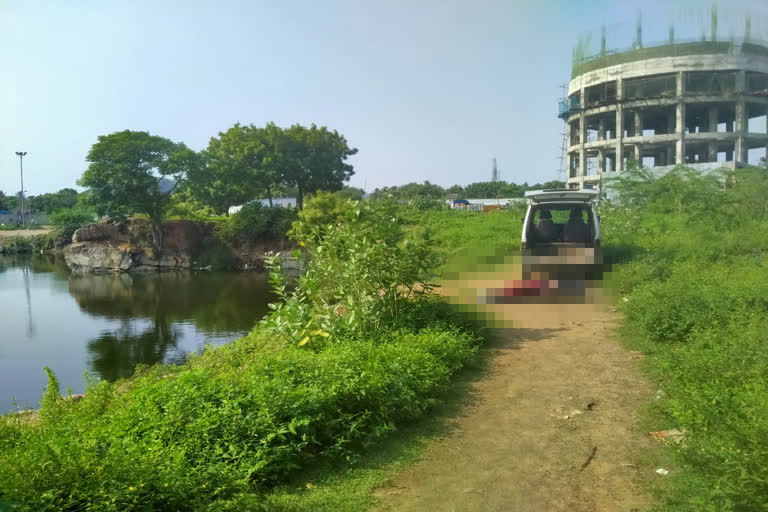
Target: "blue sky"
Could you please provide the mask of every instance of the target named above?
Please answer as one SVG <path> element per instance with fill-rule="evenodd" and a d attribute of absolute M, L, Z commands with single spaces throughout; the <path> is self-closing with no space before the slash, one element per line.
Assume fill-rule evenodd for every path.
<path fill-rule="evenodd" d="M 85 155 L 98 136 L 124 129 L 145 130 L 202 150 L 212 136 L 238 122 L 260 125 L 272 121 L 280 125 L 317 123 L 340 131 L 359 152 L 352 160 L 357 172 L 350 183 L 368 188 L 427 180 L 446 186 L 490 179 L 492 158 L 497 157 L 503 180 L 536 182 L 557 178 L 563 124 L 555 115 L 561 85 L 569 79 L 571 50 L 579 35 L 589 29 L 598 36 L 603 23 L 608 27 L 609 47 L 622 46 L 611 39 L 630 42 L 639 3 L 610 1 L 468 2 L 444 1 L 215 1 L 166 0 L 133 2 L 0 0 L 0 189 L 11 194 L 19 190 L 18 160 L 13 151 L 25 150 L 25 190 L 32 195 L 72 186 L 86 168 Z M 643 2 L 645 41 L 665 39 L 670 15 L 693 25 L 708 26 L 708 16 L 699 1 Z M 763 2 L 739 1 L 739 6 L 759 7 Z M 753 34 L 765 26 L 753 23 Z"/>

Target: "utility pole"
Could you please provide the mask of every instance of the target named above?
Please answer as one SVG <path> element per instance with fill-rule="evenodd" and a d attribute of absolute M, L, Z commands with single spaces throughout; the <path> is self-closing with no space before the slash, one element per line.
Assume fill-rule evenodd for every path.
<path fill-rule="evenodd" d="M 28 152 L 18 152 L 17 150 L 16 155 L 18 155 L 20 159 L 20 165 L 21 187 L 21 222 L 22 226 L 25 224 L 24 219 L 24 195 L 23 172 L 23 158 Z"/>

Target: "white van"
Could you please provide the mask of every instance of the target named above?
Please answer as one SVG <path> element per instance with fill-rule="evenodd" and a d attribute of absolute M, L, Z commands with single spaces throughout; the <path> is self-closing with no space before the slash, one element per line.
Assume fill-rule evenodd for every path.
<path fill-rule="evenodd" d="M 581 188 L 580 190 L 549 190 L 529 191 L 525 193 L 528 206 L 523 226 L 521 247 L 524 254 L 545 254 L 553 251 L 557 253 L 557 248 L 600 248 L 600 234 L 599 219 L 594 208 L 598 197 L 598 191 Z"/>

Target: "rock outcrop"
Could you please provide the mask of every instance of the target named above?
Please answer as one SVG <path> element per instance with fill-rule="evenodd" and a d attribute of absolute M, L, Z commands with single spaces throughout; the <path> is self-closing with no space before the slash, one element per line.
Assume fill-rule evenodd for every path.
<path fill-rule="evenodd" d="M 84 273 L 97 272 L 132 272 L 210 268 L 208 263 L 201 263 L 207 246 L 216 242 L 211 224 L 188 221 L 169 221 L 163 224 L 163 252 L 158 256 L 152 247 L 151 228 L 145 219 L 131 219 L 119 223 L 107 221 L 87 225 L 75 231 L 72 237 L 73 243 L 64 248 L 63 255 L 66 263 L 73 272 Z M 282 251 L 287 254 L 293 248 L 286 240 L 270 243 L 256 243 L 236 248 L 219 246 L 219 250 L 231 255 L 232 265 L 227 267 L 254 270 L 264 270 L 264 258 L 271 252 Z M 286 257 L 285 264 L 286 271 L 297 264 Z"/>
<path fill-rule="evenodd" d="M 64 258 L 66 263 L 73 272 L 103 272 L 152 271 L 168 269 L 189 269 L 193 267 L 191 255 L 174 252 L 166 252 L 159 258 L 152 257 L 151 250 L 141 248 L 128 244 L 113 245 L 109 240 L 105 242 L 74 242 L 64 249 Z"/>

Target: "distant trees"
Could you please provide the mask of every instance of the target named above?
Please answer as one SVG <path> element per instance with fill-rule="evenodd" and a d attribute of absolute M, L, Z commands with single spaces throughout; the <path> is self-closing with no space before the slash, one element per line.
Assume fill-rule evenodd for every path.
<path fill-rule="evenodd" d="M 372 195 L 376 198 L 386 197 L 390 195 L 396 199 L 404 200 L 423 199 L 442 199 L 445 195 L 447 191 L 438 185 L 430 183 L 428 180 L 420 184 L 414 182 L 399 186 L 385 187 L 375 189 Z"/>
<path fill-rule="evenodd" d="M 78 182 L 81 186 L 90 188 L 89 202 L 98 214 L 119 217 L 136 214 L 146 214 L 152 227 L 153 246 L 159 254 L 162 250 L 162 233 L 161 226 L 170 203 L 170 196 L 176 184 L 199 164 L 199 155 L 180 143 L 144 132 L 126 130 L 98 137 L 98 142 L 93 145 L 85 160 L 91 163 Z M 175 182 L 168 187 L 164 186 L 163 180 L 171 176 Z"/>
<path fill-rule="evenodd" d="M 457 185 L 445 189 L 426 180 L 423 184 L 415 183 L 409 183 L 404 185 L 378 188 L 373 191 L 373 197 L 385 197 L 389 195 L 399 200 L 427 200 L 442 199 L 448 196 L 456 198 L 507 198 L 522 197 L 525 191 L 548 188 L 565 188 L 565 183 L 557 181 L 550 181 L 540 184 L 529 185 L 528 183 L 518 184 L 502 181 L 476 182 L 465 186 Z"/>
<path fill-rule="evenodd" d="M 229 206 L 244 203 L 257 197 L 266 196 L 272 203 L 273 191 L 280 179 L 274 165 L 276 144 L 274 138 L 276 126 L 268 125 L 264 128 L 258 128 L 253 125 L 243 126 L 238 123 L 231 128 L 211 138 L 207 149 L 202 152 L 204 164 L 189 174 L 189 188 L 194 198 L 214 209 L 218 213 L 225 213 Z"/>
<path fill-rule="evenodd" d="M 336 131 L 331 131 L 324 127 L 318 127 L 313 123 L 309 128 L 296 124 L 280 133 L 279 129 L 274 130 L 274 138 L 277 142 L 275 155 L 272 164 L 277 171 L 281 182 L 297 189 L 297 207 L 302 210 L 305 195 L 319 190 L 332 191 L 340 190 L 345 182 L 354 174 L 353 167 L 345 161 L 357 152 L 357 148 L 350 148 L 345 138 Z"/>
<path fill-rule="evenodd" d="M 57 192 L 51 193 L 46 193 L 36 196 L 25 196 L 25 211 L 30 212 L 42 212 L 50 214 L 63 209 L 71 208 L 76 204 L 79 194 L 75 189 L 69 188 L 63 188 Z M 18 211 L 20 208 L 20 201 L 21 193 L 19 192 L 12 196 L 7 196 L 0 190 L 0 210 Z"/>
<path fill-rule="evenodd" d="M 305 195 L 319 190 L 338 191 L 353 173 L 353 167 L 345 161 L 357 152 L 356 148 L 351 148 L 344 137 L 337 132 L 313 124 L 308 128 L 297 124 L 285 129 L 270 123 L 262 128 L 253 125 L 243 126 L 239 124 L 211 139 L 208 147 L 203 153 L 205 165 L 190 175 L 190 190 L 199 201 L 210 206 L 220 213 L 225 212 L 228 206 L 243 203 L 258 197 L 266 197 L 271 204 L 275 192 L 288 188 L 296 194 L 298 209 L 302 208 Z"/>
<path fill-rule="evenodd" d="M 77 203 L 78 193 L 74 188 L 64 188 L 54 193 L 47 193 L 36 196 L 30 196 L 28 199 L 30 210 L 48 213 L 53 213 L 59 210 L 67 208 L 71 208 Z"/>

